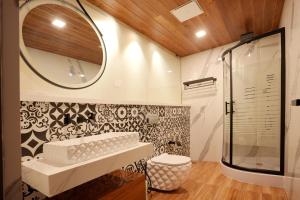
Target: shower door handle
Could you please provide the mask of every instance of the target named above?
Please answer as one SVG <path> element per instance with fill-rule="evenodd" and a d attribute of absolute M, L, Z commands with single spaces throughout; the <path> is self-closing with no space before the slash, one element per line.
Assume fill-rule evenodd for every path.
<path fill-rule="evenodd" d="M 231 112 L 228 112 L 227 104 L 228 105 L 231 103 L 225 102 L 225 115 L 226 115 Z"/>

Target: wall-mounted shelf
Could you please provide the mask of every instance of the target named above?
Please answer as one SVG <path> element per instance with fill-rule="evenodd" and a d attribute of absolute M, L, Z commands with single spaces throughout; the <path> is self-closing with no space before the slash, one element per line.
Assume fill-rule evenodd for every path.
<path fill-rule="evenodd" d="M 184 88 L 187 89 L 191 88 L 202 87 L 212 85 L 217 81 L 217 78 L 213 77 L 206 77 L 208 78 L 204 78 L 190 81 L 183 82 Z"/>
<path fill-rule="evenodd" d="M 300 99 L 294 99 L 296 100 L 292 100 L 292 106 L 300 106 Z"/>

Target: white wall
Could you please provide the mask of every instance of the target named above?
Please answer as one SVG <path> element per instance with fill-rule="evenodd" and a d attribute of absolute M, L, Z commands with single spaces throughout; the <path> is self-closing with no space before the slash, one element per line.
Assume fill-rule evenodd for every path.
<path fill-rule="evenodd" d="M 286 73 L 287 71 L 286 80 L 286 150 L 285 170 L 286 178 L 286 182 L 285 186 L 290 200 L 295 200 L 300 199 L 300 130 L 300 125 L 299 121 L 300 117 L 300 107 L 291 106 L 291 100 L 298 98 L 300 98 L 300 28 L 300 0 L 286 0 L 281 20 L 281 26 L 286 28 Z"/>
<path fill-rule="evenodd" d="M 223 127 L 223 68 L 222 61 L 217 58 L 221 57 L 222 52 L 234 44 L 230 44 L 225 46 L 220 47 L 181 58 L 182 78 L 182 82 L 208 77 L 217 77 L 216 85 L 203 87 L 196 89 L 182 90 L 182 103 L 185 104 L 191 105 L 191 154 L 192 160 L 220 161 L 222 153 Z"/>
<path fill-rule="evenodd" d="M 21 100 L 38 100 L 53 101 L 62 100 L 67 101 L 86 102 L 92 100 L 101 103 L 128 103 L 151 104 L 181 104 L 180 69 L 179 58 L 169 51 L 127 26 L 116 20 L 116 19 L 92 5 L 88 4 L 86 8 L 102 33 L 107 52 L 107 62 L 106 69 L 101 79 L 95 84 L 85 89 L 75 90 L 67 90 L 52 85 L 44 81 L 33 73 L 20 58 L 20 78 Z"/>

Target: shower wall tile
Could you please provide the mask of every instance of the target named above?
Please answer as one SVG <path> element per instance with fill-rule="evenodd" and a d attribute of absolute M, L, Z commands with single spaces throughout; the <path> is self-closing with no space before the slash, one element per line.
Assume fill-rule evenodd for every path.
<path fill-rule="evenodd" d="M 60 141 L 68 139 L 112 132 L 139 132 L 141 142 L 152 142 L 154 146 L 154 155 L 159 155 L 166 152 L 176 154 L 190 156 L 190 107 L 186 106 L 167 106 L 145 105 L 90 104 L 58 102 L 36 102 L 22 101 L 20 109 L 22 162 L 34 159 L 38 159 L 43 157 L 43 144 L 50 141 Z M 23 186 L 23 193 L 24 199 L 44 199 L 43 195 L 24 183 Z M 95 113 L 96 123 L 84 123 L 76 124 L 77 117 L 82 116 L 86 118 L 91 113 Z M 142 172 L 142 168 L 141 163 L 146 161 L 142 160 L 142 162 L 136 162 L 124 167 L 126 171 Z M 157 115 L 159 120 L 157 123 L 153 124 L 148 123 L 147 114 Z M 168 141 L 180 141 L 181 146 L 168 147 Z M 70 124 L 64 126 L 64 114 L 70 114 Z"/>
<path fill-rule="evenodd" d="M 213 77 L 217 78 L 216 84 L 198 88 L 185 90 L 182 86 L 182 103 L 184 104 L 191 105 L 191 154 L 192 160 L 203 160 L 220 162 L 222 151 L 223 125 L 223 67 L 220 59 L 222 52 L 235 44 L 230 44 L 225 46 L 220 47 L 188 56 L 182 58 L 181 62 L 182 70 L 182 82 L 209 77 Z"/>
<path fill-rule="evenodd" d="M 289 197 L 289 199 L 294 200 L 300 199 L 300 135 L 300 125 L 299 121 L 300 117 L 300 107 L 296 107 L 291 105 L 291 100 L 300 98 L 300 39 L 300 1 L 296 0 L 286 0 L 283 11 L 281 21 L 281 26 L 286 28 L 286 97 L 286 146 L 285 153 L 286 151 L 285 168 L 285 188 Z"/>

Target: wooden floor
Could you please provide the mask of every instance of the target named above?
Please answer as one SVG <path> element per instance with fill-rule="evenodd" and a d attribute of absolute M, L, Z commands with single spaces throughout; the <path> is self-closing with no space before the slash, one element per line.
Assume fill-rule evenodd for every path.
<path fill-rule="evenodd" d="M 190 176 L 184 183 L 180 189 L 176 191 L 168 193 L 152 192 L 149 196 L 149 200 L 287 200 L 286 193 L 282 189 L 271 187 L 267 187 L 244 183 L 225 177 L 221 172 L 219 164 L 214 162 L 201 162 L 193 164 Z"/>

